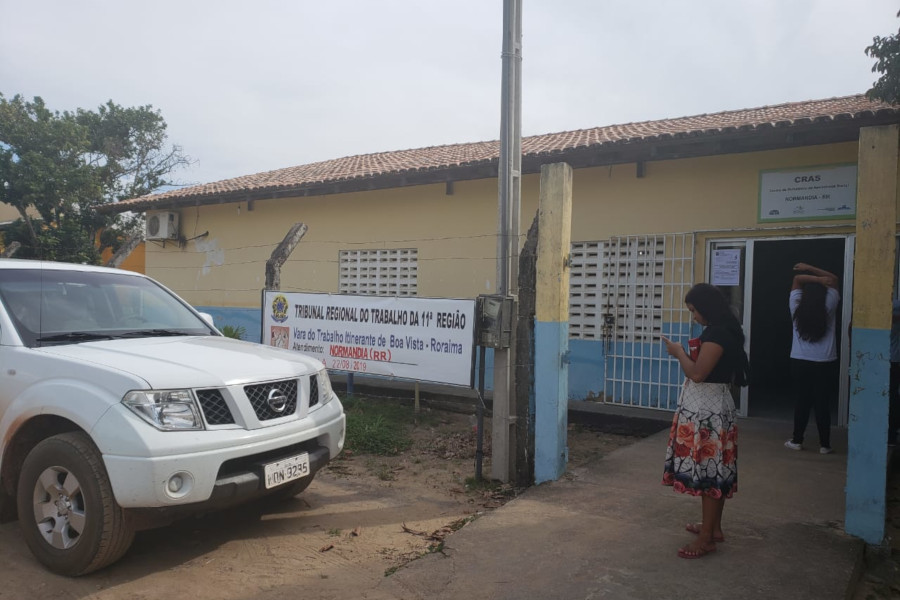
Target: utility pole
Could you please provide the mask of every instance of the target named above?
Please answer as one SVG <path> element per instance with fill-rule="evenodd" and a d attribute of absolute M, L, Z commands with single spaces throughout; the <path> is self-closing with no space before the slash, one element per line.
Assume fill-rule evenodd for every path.
<path fill-rule="evenodd" d="M 493 414 L 492 421 L 492 478 L 507 483 L 515 472 L 515 414 L 516 384 L 515 380 L 516 348 L 515 333 L 518 314 L 518 272 L 521 172 L 521 76 L 522 0 L 503 0 L 503 31 L 500 154 L 498 174 L 499 184 L 497 293 L 512 298 L 511 338 L 509 347 L 495 350 L 494 359 Z"/>

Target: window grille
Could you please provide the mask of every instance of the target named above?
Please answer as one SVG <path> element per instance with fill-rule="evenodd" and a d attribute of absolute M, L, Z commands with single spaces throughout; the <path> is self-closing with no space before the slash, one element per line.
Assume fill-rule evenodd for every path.
<path fill-rule="evenodd" d="M 667 355 L 660 339 L 660 334 L 684 343 L 690 334 L 690 316 L 683 303 L 684 295 L 690 287 L 693 275 L 693 234 L 669 234 L 654 236 L 629 236 L 609 240 L 604 265 L 605 284 L 600 297 L 606 311 L 614 316 L 614 324 L 609 331 L 606 355 L 604 393 L 607 403 L 671 410 L 675 408 L 683 377 L 678 362 Z"/>
<path fill-rule="evenodd" d="M 592 340 L 599 340 L 603 337 L 602 322 L 603 306 L 600 301 L 599 292 L 602 282 L 602 270 L 601 263 L 606 244 L 602 241 L 574 242 L 571 247 L 569 309 L 569 338 Z"/>
<path fill-rule="evenodd" d="M 659 236 L 632 236 L 612 239 L 607 243 L 602 268 L 599 301 L 605 312 L 614 316 L 614 340 L 629 342 L 650 342 L 658 339 L 661 332 L 665 255 L 665 241 Z"/>
<path fill-rule="evenodd" d="M 346 250 L 340 251 L 339 261 L 340 265 L 339 292 L 345 294 L 368 295 L 417 296 L 417 249 L 408 249 Z"/>
<path fill-rule="evenodd" d="M 571 251 L 569 337 L 604 341 L 604 399 L 611 403 L 673 410 L 683 378 L 678 363 L 664 352 L 660 334 L 684 342 L 690 334 L 690 316 L 684 307 L 683 298 L 691 284 L 693 273 L 693 234 L 666 234 L 664 235 L 618 237 L 607 240 L 572 243 Z"/>

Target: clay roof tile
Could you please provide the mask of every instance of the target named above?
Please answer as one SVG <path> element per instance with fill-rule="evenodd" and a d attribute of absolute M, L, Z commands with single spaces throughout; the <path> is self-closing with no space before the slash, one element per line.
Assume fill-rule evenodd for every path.
<path fill-rule="evenodd" d="M 585 148 L 726 133 L 866 117 L 887 113 L 900 115 L 900 108 L 868 100 L 863 94 L 845 97 L 799 102 L 667 119 L 622 124 L 524 137 L 522 141 L 523 157 L 549 155 Z M 471 166 L 499 160 L 499 141 L 482 141 L 351 156 L 242 176 L 220 181 L 192 186 L 124 201 L 115 206 L 119 212 L 132 204 L 144 207 L 159 202 L 245 192 L 261 192 L 300 188 L 357 179 Z"/>

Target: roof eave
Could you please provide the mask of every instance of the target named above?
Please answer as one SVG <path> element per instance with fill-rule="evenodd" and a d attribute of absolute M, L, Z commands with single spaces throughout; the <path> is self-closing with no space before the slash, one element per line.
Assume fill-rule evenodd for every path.
<path fill-rule="evenodd" d="M 888 109 L 875 111 L 717 129 L 607 142 L 552 151 L 522 154 L 522 174 L 538 173 L 543 164 L 565 161 L 575 169 L 619 164 L 690 158 L 715 155 L 762 151 L 858 140 L 859 129 L 863 127 L 898 123 L 897 111 Z M 474 163 L 398 171 L 363 177 L 307 183 L 294 186 L 273 186 L 211 194 L 182 195 L 172 198 L 148 196 L 146 200 L 104 205 L 97 212 L 112 214 L 264 200 L 338 194 L 497 177 L 499 160 L 494 158 Z"/>

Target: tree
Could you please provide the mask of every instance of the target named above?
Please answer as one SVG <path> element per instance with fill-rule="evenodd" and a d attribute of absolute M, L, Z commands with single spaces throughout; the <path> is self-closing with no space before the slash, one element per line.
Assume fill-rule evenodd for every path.
<path fill-rule="evenodd" d="M 882 74 L 867 93 L 867 97 L 874 100 L 881 100 L 893 104 L 900 102 L 900 30 L 897 34 L 882 38 L 878 36 L 874 37 L 872 45 L 866 48 L 864 53 L 868 56 L 878 60 L 872 68 L 872 72 Z"/>
<path fill-rule="evenodd" d="M 224 325 L 221 329 L 221 333 L 226 337 L 237 339 L 243 339 L 246 334 L 246 327 L 241 326 Z"/>
<path fill-rule="evenodd" d="M 179 146 L 166 147 L 166 124 L 159 111 L 149 106 L 125 108 L 110 101 L 93 111 L 51 112 L 39 96 L 28 102 L 18 94 L 9 101 L 0 93 L 0 201 L 16 208 L 21 219 L 4 233 L 5 242 L 19 241 L 22 245 L 17 257 L 97 263 L 103 246 L 114 246 L 140 224 L 140 219 L 100 215 L 93 209 L 99 205 L 148 194 L 173 183 L 167 179 L 169 173 L 190 163 Z M 104 232 L 99 248 L 95 242 L 100 231 Z"/>

